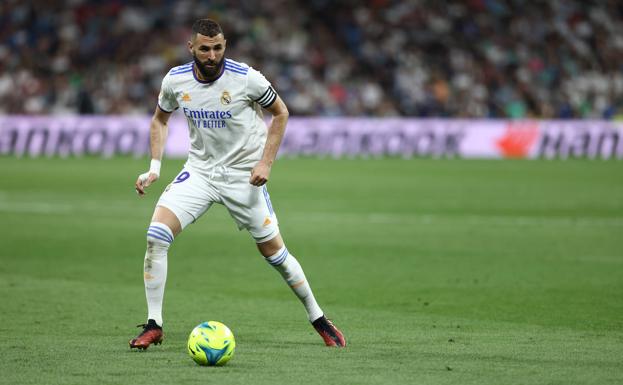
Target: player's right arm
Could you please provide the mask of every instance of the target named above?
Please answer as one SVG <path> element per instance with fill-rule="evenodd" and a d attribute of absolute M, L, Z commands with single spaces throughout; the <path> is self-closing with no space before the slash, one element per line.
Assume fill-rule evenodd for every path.
<path fill-rule="evenodd" d="M 158 98 L 158 104 L 156 108 L 150 124 L 150 138 L 151 158 L 150 171 L 139 175 L 135 184 L 136 191 L 142 197 L 145 193 L 145 189 L 159 178 L 161 161 L 168 132 L 168 123 L 171 113 L 176 109 L 180 107 L 175 95 L 169 73 L 163 79 L 161 89 Z"/>
<path fill-rule="evenodd" d="M 139 175 L 135 184 L 135 188 L 138 194 L 141 196 L 145 194 L 145 189 L 159 178 L 160 168 L 161 161 L 168 132 L 168 121 L 172 112 L 166 112 L 159 106 L 157 106 L 150 124 L 150 139 L 151 157 L 150 170 L 147 172 Z"/>

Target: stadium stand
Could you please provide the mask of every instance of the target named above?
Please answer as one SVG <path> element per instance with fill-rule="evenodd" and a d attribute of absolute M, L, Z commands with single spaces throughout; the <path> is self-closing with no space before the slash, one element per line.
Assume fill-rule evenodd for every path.
<path fill-rule="evenodd" d="M 221 22 L 227 34 L 229 56 L 259 68 L 273 82 L 294 115 L 335 116 L 396 116 L 498 118 L 623 118 L 623 3 L 616 1 L 594 1 L 572 0 L 532 1 L 527 0 L 407 1 L 383 0 L 351 1 L 310 0 L 257 2 L 248 0 L 186 1 L 26 1 L 10 0 L 0 3 L 0 114 L 147 114 L 153 111 L 161 79 L 170 67 L 190 61 L 185 45 L 193 19 L 208 16 Z"/>

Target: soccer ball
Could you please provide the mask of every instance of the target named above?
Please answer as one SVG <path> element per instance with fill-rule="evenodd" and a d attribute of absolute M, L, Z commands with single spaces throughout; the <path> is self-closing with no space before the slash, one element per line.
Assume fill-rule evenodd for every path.
<path fill-rule="evenodd" d="M 200 324 L 193 329 L 189 337 L 187 346 L 189 355 L 197 364 L 205 366 L 223 365 L 231 359 L 234 353 L 235 345 L 234 335 L 228 327 L 222 323 L 215 321 L 208 321 Z"/>

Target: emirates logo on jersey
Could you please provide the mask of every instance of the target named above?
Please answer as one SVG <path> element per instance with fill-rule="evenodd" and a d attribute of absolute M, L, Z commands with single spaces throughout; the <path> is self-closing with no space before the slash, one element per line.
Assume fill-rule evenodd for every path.
<path fill-rule="evenodd" d="M 227 105 L 231 103 L 232 99 L 231 96 L 228 91 L 223 91 L 222 95 L 221 96 L 221 102 L 223 105 Z"/>

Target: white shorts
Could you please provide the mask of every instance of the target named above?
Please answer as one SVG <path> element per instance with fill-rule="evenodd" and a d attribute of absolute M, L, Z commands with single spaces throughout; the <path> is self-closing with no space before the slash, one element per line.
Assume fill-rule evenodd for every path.
<path fill-rule="evenodd" d="M 215 173 L 209 176 L 204 175 L 185 165 L 183 169 L 170 184 L 166 187 L 157 204 L 171 210 L 178 218 L 183 228 L 200 218 L 214 203 L 223 204 L 237 224 L 239 229 L 247 229 L 257 243 L 266 242 L 279 234 L 278 221 L 273 209 L 266 186 L 259 187 L 249 184 L 250 173 L 233 172 Z"/>

